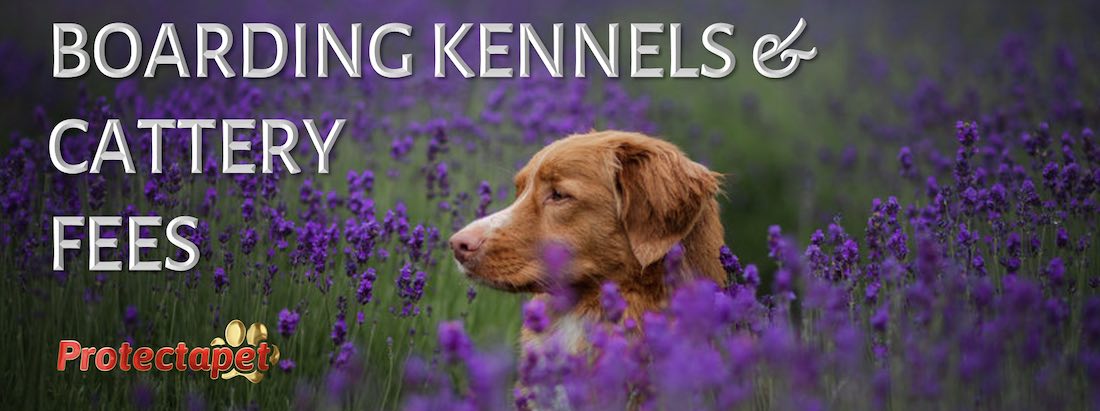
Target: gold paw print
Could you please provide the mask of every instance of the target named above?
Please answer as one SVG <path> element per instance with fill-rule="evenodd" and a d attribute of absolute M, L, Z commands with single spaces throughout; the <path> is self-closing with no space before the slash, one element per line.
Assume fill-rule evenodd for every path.
<path fill-rule="evenodd" d="M 258 347 L 260 343 L 265 342 L 268 336 L 267 327 L 261 323 L 254 323 L 246 330 L 244 324 L 239 320 L 232 320 L 227 326 L 225 332 L 225 338 L 217 337 L 211 341 L 211 347 L 228 345 L 235 348 L 241 346 L 244 342 L 253 347 Z M 230 370 L 221 374 L 221 378 L 227 380 L 237 376 L 242 376 L 254 384 L 263 380 L 264 374 L 257 367 L 253 367 L 253 371 L 246 373 L 242 373 L 235 369 Z M 271 367 L 277 366 L 280 356 L 278 347 L 272 344 L 268 344 L 271 350 L 268 356 L 268 361 Z"/>

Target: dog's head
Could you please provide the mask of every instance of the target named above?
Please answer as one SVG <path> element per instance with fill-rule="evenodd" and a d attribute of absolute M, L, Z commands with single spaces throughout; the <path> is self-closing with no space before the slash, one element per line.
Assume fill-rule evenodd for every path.
<path fill-rule="evenodd" d="M 473 222 L 452 236 L 450 243 L 459 264 L 467 275 L 490 286 L 511 291 L 544 292 L 552 279 L 546 278 L 542 255 L 545 246 L 552 243 L 564 245 L 571 252 L 566 283 L 615 281 L 631 275 L 639 275 L 642 269 L 661 260 L 672 247 L 690 233 L 719 188 L 719 175 L 692 161 L 672 144 L 636 133 L 608 131 L 571 136 L 552 143 L 538 152 L 514 177 L 516 200 L 505 209 Z"/>

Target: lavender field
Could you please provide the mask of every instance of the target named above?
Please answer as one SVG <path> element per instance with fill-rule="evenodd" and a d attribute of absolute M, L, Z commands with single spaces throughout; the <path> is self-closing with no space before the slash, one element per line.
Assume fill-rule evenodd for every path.
<path fill-rule="evenodd" d="M 5 28 L 0 43 L 0 122 L 7 130 L 0 145 L 1 327 L 8 334 L 0 360 L 1 396 L 11 409 L 653 409 L 896 409 L 1100 409 L 1100 105 L 1099 48 L 1094 41 L 1100 6 L 1085 2 L 1034 9 L 1020 5 L 866 5 L 847 14 L 811 5 L 696 5 L 682 9 L 645 3 L 629 14 L 616 6 L 523 8 L 479 2 L 464 8 L 422 4 L 363 11 L 362 6 L 332 5 L 295 14 L 244 5 L 220 15 L 222 21 L 480 21 L 711 21 L 717 13 L 739 25 L 735 45 L 746 51 L 762 32 L 788 32 L 799 15 L 810 22 L 806 37 L 822 54 L 790 78 L 775 82 L 756 76 L 746 53 L 734 76 L 720 80 L 520 79 L 501 81 L 427 77 L 233 80 L 49 79 L 47 48 L 19 36 L 45 37 L 47 23 Z M 476 285 L 459 273 L 445 241 L 455 230 L 513 201 L 512 174 L 537 150 L 555 139 L 594 128 L 638 131 L 668 139 L 713 170 L 728 174 L 721 203 L 727 242 L 721 258 L 731 281 L 726 289 L 709 282 L 682 284 L 666 311 L 646 314 L 641 322 L 621 320 L 623 301 L 613 283 L 601 288 L 607 318 L 587 331 L 592 350 L 577 354 L 554 342 L 521 355 L 517 341 L 521 325 L 539 333 L 554 312 L 569 309 L 568 287 L 550 305 Z M 327 131 L 337 117 L 349 119 L 327 174 L 287 173 L 221 175 L 218 140 L 209 138 L 202 174 L 190 173 L 189 134 L 169 131 L 163 140 L 165 173 L 149 173 L 150 136 L 133 127 L 136 118 L 313 118 Z M 59 372 L 54 369 L 58 340 L 74 337 L 98 345 L 200 343 L 219 336 L 230 319 L 266 323 L 283 357 L 263 382 L 212 381 L 199 373 Z M 50 271 L 53 215 L 194 215 L 202 222 L 186 236 L 200 246 L 201 263 L 189 272 L 88 272 L 86 251 L 68 253 L 67 271 Z M 65 175 L 52 168 L 46 144 L 51 128 L 64 118 L 86 118 L 97 131 L 108 118 L 122 118 L 139 173 L 110 164 L 100 175 Z M 61 15 L 19 9 L 30 22 L 140 20 L 138 10 Z M 100 135 L 92 132 L 66 140 L 65 158 L 84 158 L 95 152 Z M 175 22 L 210 19 L 198 7 L 170 6 Z M 567 251 L 550 249 L 544 257 L 548 268 L 567 267 Z M 310 145 L 299 145 L 302 169 L 316 170 Z M 146 261 L 169 257 L 167 246 L 147 251 Z M 682 269 L 675 251 L 663 261 L 671 272 Z M 125 260 L 123 247 L 104 253 L 106 259 Z M 104 233 L 124 239 L 124 229 Z"/>

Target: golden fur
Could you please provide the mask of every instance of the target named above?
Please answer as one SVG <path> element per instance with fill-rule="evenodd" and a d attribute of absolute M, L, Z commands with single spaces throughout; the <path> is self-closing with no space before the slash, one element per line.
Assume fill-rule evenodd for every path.
<path fill-rule="evenodd" d="M 457 259 L 467 275 L 489 286 L 508 291 L 535 293 L 534 298 L 546 299 L 553 279 L 547 278 L 542 262 L 542 247 L 550 241 L 565 245 L 572 253 L 564 283 L 576 294 L 576 304 L 568 312 L 551 313 L 551 333 L 562 319 L 598 319 L 604 317 L 600 302 L 600 286 L 607 281 L 615 282 L 628 306 L 623 319 L 639 320 L 644 312 L 663 309 L 678 278 L 666 279 L 665 256 L 677 242 L 684 248 L 683 270 L 672 277 L 703 276 L 723 285 L 727 279 L 717 256 L 724 239 L 716 199 L 722 176 L 689 159 L 673 144 L 640 134 L 615 130 L 568 136 L 541 149 L 515 176 L 516 201 L 504 210 L 474 222 L 450 238 Z M 524 343 L 537 339 L 529 330 L 524 330 Z"/>

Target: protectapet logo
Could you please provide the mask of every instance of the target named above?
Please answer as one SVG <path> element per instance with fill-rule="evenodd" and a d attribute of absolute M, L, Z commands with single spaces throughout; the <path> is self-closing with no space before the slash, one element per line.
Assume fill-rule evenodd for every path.
<path fill-rule="evenodd" d="M 79 359 L 79 370 L 88 371 L 93 363 L 99 371 L 110 371 L 116 369 L 123 371 L 135 370 L 145 372 L 154 368 L 160 371 L 207 371 L 212 379 L 229 379 L 240 375 L 253 383 L 261 382 L 265 372 L 278 363 L 280 354 L 277 346 L 266 342 L 268 335 L 267 327 L 261 323 L 254 323 L 246 329 L 241 320 L 233 320 L 227 325 L 224 337 L 215 337 L 207 347 L 190 348 L 182 341 L 174 347 L 165 346 L 155 350 L 150 347 L 133 347 L 126 341 L 117 348 L 111 347 L 84 347 L 76 340 L 60 340 L 56 370 L 64 372 L 67 362 Z"/>

